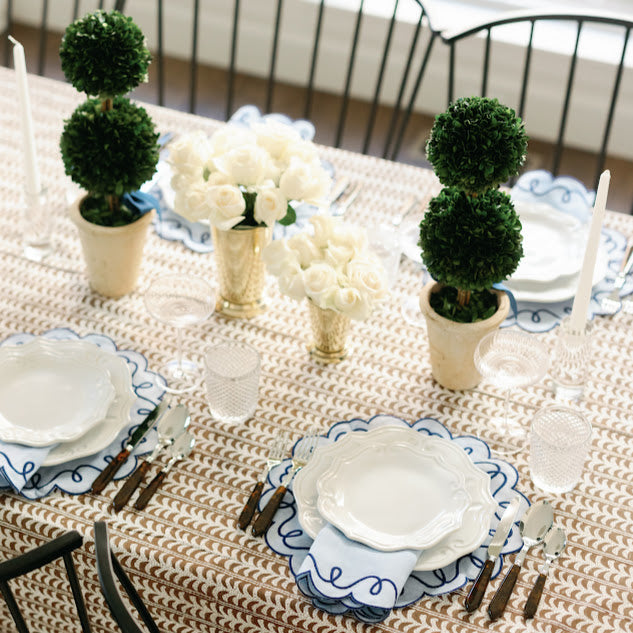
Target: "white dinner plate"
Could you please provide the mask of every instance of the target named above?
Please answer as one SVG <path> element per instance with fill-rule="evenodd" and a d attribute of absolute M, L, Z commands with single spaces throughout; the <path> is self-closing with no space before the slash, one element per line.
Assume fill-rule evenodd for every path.
<path fill-rule="evenodd" d="M 573 298 L 577 291 L 580 272 L 568 276 L 564 276 L 548 282 L 507 280 L 504 285 L 511 290 L 516 300 L 519 301 L 545 303 L 555 303 L 569 300 Z M 604 248 L 599 248 L 597 255 L 592 282 L 593 287 L 605 278 L 608 271 L 609 258 Z"/>
<path fill-rule="evenodd" d="M 82 435 L 104 418 L 115 395 L 115 390 L 106 367 L 97 361 L 98 353 L 96 346 L 78 341 L 53 341 L 38 338 L 19 346 L 4 346 L 0 348 L 0 440 L 31 446 L 44 446 L 72 440 Z"/>
<path fill-rule="evenodd" d="M 491 519 L 496 508 L 496 504 L 490 493 L 490 480 L 487 474 L 471 463 L 473 467 L 466 478 L 466 488 L 471 500 L 470 504 L 463 517 L 462 525 L 456 530 L 446 535 L 436 544 L 422 551 L 415 566 L 415 571 L 428 571 L 442 568 L 460 557 L 477 549 L 487 537 Z M 367 433 L 349 433 L 334 443 L 319 447 L 307 465 L 297 473 L 293 483 L 293 492 L 297 506 L 298 518 L 303 528 L 310 537 L 315 538 L 320 530 L 326 525 L 326 521 L 319 512 L 317 482 L 330 466 L 337 455 L 346 453 L 348 443 L 366 442 L 363 438 L 376 432 L 377 428 Z M 405 431 L 414 432 L 429 439 L 427 435 L 405 428 Z M 380 427 L 391 429 L 398 427 Z"/>
<path fill-rule="evenodd" d="M 130 422 L 130 412 L 136 396 L 132 386 L 132 378 L 129 366 L 125 359 L 118 355 L 107 351 L 91 343 L 85 342 L 98 350 L 98 362 L 109 371 L 111 380 L 115 390 L 115 396 L 104 418 L 97 423 L 94 427 L 75 440 L 61 443 L 52 449 L 43 463 L 44 466 L 58 465 L 94 454 L 107 447 Z"/>
<path fill-rule="evenodd" d="M 517 201 L 515 207 L 521 221 L 524 253 L 516 271 L 512 276 L 512 281 L 528 281 L 549 282 L 561 277 L 573 275 L 579 272 L 582 264 L 587 237 L 587 227 L 574 217 L 546 204 Z"/>
<path fill-rule="evenodd" d="M 318 512 L 324 519 L 338 528 L 349 538 L 382 551 L 429 548 L 462 525 L 466 511 L 471 504 L 471 499 L 466 483 L 468 476 L 482 474 L 472 463 L 462 449 L 449 441 L 429 437 L 408 428 L 398 427 L 383 427 L 345 442 L 317 483 L 318 498 L 317 502 Z"/>

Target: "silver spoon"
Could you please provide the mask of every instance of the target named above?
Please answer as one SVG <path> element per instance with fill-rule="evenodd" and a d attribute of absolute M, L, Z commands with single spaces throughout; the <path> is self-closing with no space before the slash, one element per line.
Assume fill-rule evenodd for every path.
<path fill-rule="evenodd" d="M 549 531 L 545 537 L 543 547 L 546 560 L 541 567 L 539 575 L 528 597 L 524 610 L 524 617 L 527 619 L 534 617 L 541 598 L 550 565 L 558 558 L 563 551 L 566 545 L 566 535 L 564 529 L 557 527 Z"/>
<path fill-rule="evenodd" d="M 156 428 L 158 436 L 158 440 L 156 445 L 151 454 L 143 461 L 139 465 L 135 472 L 128 478 L 114 498 L 112 505 L 116 513 L 123 508 L 135 490 L 142 482 L 151 465 L 163 449 L 171 445 L 180 434 L 189 426 L 190 420 L 189 411 L 185 405 L 179 404 L 168 412 L 160 421 Z"/>
<path fill-rule="evenodd" d="M 520 531 L 523 539 L 523 545 L 512 567 L 507 573 L 502 583 L 496 592 L 488 607 L 488 614 L 491 620 L 496 620 L 502 615 L 516 582 L 521 567 L 529 549 L 543 541 L 553 522 L 553 510 L 551 504 L 545 500 L 531 506 L 527 511 L 519 524 Z"/>
<path fill-rule="evenodd" d="M 135 509 L 140 510 L 144 509 L 148 502 L 159 487 L 167 474 L 176 463 L 188 457 L 195 445 L 195 437 L 185 430 L 170 447 L 170 457 L 168 462 L 164 467 L 141 492 L 134 505 Z"/>

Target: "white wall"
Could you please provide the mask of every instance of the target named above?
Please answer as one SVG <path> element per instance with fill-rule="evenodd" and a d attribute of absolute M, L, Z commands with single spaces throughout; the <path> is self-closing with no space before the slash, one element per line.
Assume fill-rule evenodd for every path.
<path fill-rule="evenodd" d="M 583 51 L 599 60 L 583 59 L 578 64 L 571 111 L 566 134 L 567 143 L 594 151 L 599 147 L 607 106 L 606 102 L 617 53 L 609 50 L 610 35 L 591 33 L 584 38 Z M 568 60 L 556 50 L 572 46 L 574 33 L 546 30 L 541 33 L 539 45 L 545 50 L 534 51 L 530 87 L 525 118 L 531 137 L 552 140 L 556 137 Z M 283 18 L 284 30 L 278 62 L 278 77 L 288 81 L 301 81 L 307 74 L 314 19 L 318 7 L 309 0 L 285 0 Z M 266 76 L 271 42 L 271 29 L 276 3 L 269 0 L 242 0 L 242 22 L 239 35 L 238 67 L 241 71 Z M 354 16 L 342 8 L 328 7 L 322 33 L 329 35 L 323 45 L 316 79 L 319 88 L 335 92 L 343 90 L 346 67 L 339 61 L 347 56 L 353 31 Z M 233 2 L 226 0 L 201 0 L 201 19 L 199 41 L 199 54 L 201 62 L 224 67 L 228 62 Z M 521 72 L 524 54 L 522 46 L 514 44 L 522 38 L 521 32 L 509 30 L 505 33 L 498 31 L 499 39 L 493 43 L 493 62 L 497 79 L 490 85 L 488 94 L 514 107 L 518 107 Z M 369 16 L 364 20 L 358 56 L 359 67 L 355 74 L 352 89 L 354 96 L 368 99 L 374 96 L 376 57 L 381 55 L 386 29 L 385 18 Z M 447 90 L 447 48 L 437 41 L 416 106 L 419 110 L 434 114 L 446 108 Z M 609 148 L 611 154 L 633 159 L 633 69 L 627 68 L 624 76 Z M 165 1 L 165 45 L 167 54 L 186 59 L 190 53 L 192 2 Z M 470 41 L 458 46 L 457 95 L 478 94 L 480 89 L 482 41 Z M 398 87 L 396 70 L 405 56 L 413 25 L 403 21 L 397 27 L 383 93 L 386 103 L 394 100 Z M 155 0 L 128 0 L 126 9 L 147 35 L 150 48 L 156 43 Z M 56 29 L 63 30 L 72 16 L 73 0 L 55 0 L 51 4 L 50 22 Z M 21 0 L 14 3 L 16 20 L 36 23 L 40 12 L 40 0 Z M 97 7 L 97 1 L 83 0 L 82 12 Z M 421 46 L 416 68 L 421 56 Z"/>

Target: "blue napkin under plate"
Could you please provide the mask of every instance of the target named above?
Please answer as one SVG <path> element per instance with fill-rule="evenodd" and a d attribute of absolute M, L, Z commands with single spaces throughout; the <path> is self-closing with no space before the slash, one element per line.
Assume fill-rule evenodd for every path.
<path fill-rule="evenodd" d="M 419 557 L 419 550 L 404 550 L 388 552 L 379 551 L 363 544 L 349 539 L 335 527 L 328 523 L 317 535 L 296 577 L 299 589 L 312 600 L 314 605 L 331 613 L 352 611 L 362 621 L 374 623 L 380 622 L 387 618 L 395 604 Z"/>
<path fill-rule="evenodd" d="M 16 492 L 20 492 L 34 474 L 40 468 L 50 452 L 55 445 L 40 447 L 32 447 L 19 444 L 0 442 L 0 488 L 9 486 Z"/>

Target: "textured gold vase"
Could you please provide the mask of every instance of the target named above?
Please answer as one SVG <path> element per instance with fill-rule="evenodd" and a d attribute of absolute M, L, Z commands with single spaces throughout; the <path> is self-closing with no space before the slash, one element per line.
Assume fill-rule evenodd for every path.
<path fill-rule="evenodd" d="M 309 347 L 310 354 L 317 362 L 326 363 L 336 363 L 345 359 L 348 354 L 348 349 L 346 344 L 350 325 L 350 319 L 347 315 L 328 309 L 320 308 L 311 301 L 308 301 L 310 319 L 313 337 L 313 342 Z"/>
<path fill-rule="evenodd" d="M 219 283 L 219 290 L 216 306 L 216 311 L 228 317 L 237 318 L 251 318 L 259 314 L 266 308 L 262 297 L 265 283 L 265 266 L 261 256 L 261 250 L 271 241 L 272 231 L 269 227 L 250 227 L 242 229 L 221 230 L 212 226 L 212 236 Z"/>

